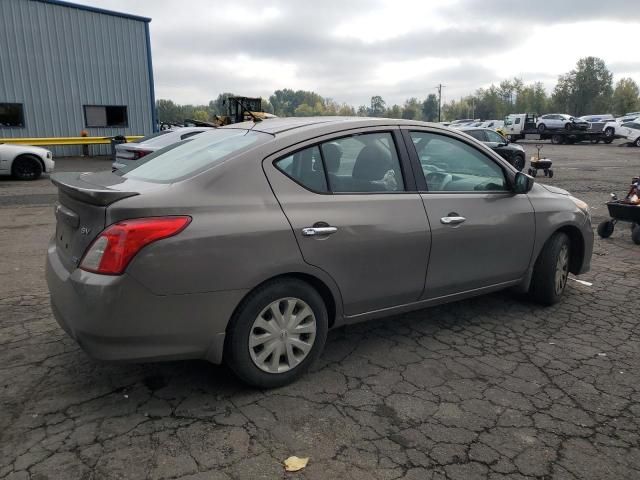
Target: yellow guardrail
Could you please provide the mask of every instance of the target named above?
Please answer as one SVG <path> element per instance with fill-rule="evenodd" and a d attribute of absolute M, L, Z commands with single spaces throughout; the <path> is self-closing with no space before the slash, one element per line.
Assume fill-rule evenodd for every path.
<path fill-rule="evenodd" d="M 45 138 L 39 137 L 41 138 L 0 138 L 0 143 L 6 143 L 36 146 L 61 145 L 83 145 L 106 144 L 110 144 L 111 137 L 55 137 Z M 134 141 L 144 137 L 142 136 L 125 136 L 128 142 Z"/>

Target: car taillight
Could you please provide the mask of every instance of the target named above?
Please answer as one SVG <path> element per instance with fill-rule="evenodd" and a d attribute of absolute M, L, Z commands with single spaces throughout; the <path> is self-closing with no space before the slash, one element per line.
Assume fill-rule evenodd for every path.
<path fill-rule="evenodd" d="M 121 221 L 107 227 L 93 242 L 84 255 L 80 264 L 80 269 L 91 272 L 108 275 L 119 275 L 123 273 L 129 263 L 140 250 L 150 243 L 176 235 L 186 228 L 192 219 L 188 216 L 171 216 L 167 217 L 159 217 L 139 218 Z"/>
<path fill-rule="evenodd" d="M 151 153 L 152 153 L 152 151 L 142 150 L 126 150 L 134 155 L 132 159 L 135 160 L 139 159 Z"/>

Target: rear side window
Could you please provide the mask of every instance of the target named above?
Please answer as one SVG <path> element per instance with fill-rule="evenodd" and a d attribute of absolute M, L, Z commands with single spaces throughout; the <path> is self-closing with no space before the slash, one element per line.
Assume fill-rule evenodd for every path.
<path fill-rule="evenodd" d="M 323 167 L 319 147 L 315 146 L 297 152 L 279 160 L 275 164 L 276 167 L 288 176 L 304 187 L 312 191 L 324 193 L 328 192 L 325 173 Z"/>
<path fill-rule="evenodd" d="M 223 162 L 227 159 L 244 151 L 259 143 L 263 143 L 273 137 L 268 134 L 260 132 L 241 129 L 218 129 L 200 135 L 159 150 L 144 157 L 142 161 L 123 168 L 120 172 L 125 177 L 160 183 L 170 183 L 182 180 Z"/>
<path fill-rule="evenodd" d="M 486 141 L 485 135 L 484 131 L 480 130 L 471 130 L 465 132 L 474 138 L 481 141 Z"/>

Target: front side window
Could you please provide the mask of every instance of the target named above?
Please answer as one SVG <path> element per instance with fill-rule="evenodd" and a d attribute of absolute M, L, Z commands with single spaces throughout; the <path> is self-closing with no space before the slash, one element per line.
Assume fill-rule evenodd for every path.
<path fill-rule="evenodd" d="M 481 141 L 487 141 L 484 131 L 480 130 L 471 130 L 466 132 L 465 132 L 474 138 Z"/>
<path fill-rule="evenodd" d="M 24 118 L 23 105 L 18 103 L 0 103 L 0 128 L 5 127 L 17 127 L 19 128 L 24 127 Z"/>
<path fill-rule="evenodd" d="M 84 105 L 86 127 L 125 127 L 128 125 L 127 106 L 106 106 Z"/>
<path fill-rule="evenodd" d="M 507 191 L 508 189 L 503 170 L 492 160 L 467 144 L 459 140 L 433 133 L 413 131 L 410 134 L 416 149 L 427 185 L 427 189 L 431 192 L 444 192 L 495 191 Z"/>
<path fill-rule="evenodd" d="M 170 183 L 182 180 L 215 166 L 259 143 L 263 143 L 273 137 L 269 134 L 249 130 L 228 128 L 230 129 L 217 129 L 168 146 L 146 156 L 141 160 L 117 171 L 125 177 L 160 183 Z"/>
<path fill-rule="evenodd" d="M 519 118 L 521 117 L 517 117 L 515 120 L 515 124 L 520 124 L 521 119 Z"/>

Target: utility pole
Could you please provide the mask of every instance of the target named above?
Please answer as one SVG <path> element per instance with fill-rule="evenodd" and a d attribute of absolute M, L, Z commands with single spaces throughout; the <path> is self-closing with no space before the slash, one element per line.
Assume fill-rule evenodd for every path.
<path fill-rule="evenodd" d="M 438 122 L 442 121 L 441 120 L 441 114 L 442 94 L 442 88 L 446 86 L 440 84 L 436 87 L 435 87 L 438 91 Z"/>

